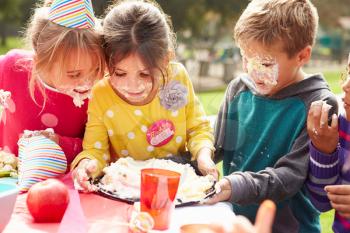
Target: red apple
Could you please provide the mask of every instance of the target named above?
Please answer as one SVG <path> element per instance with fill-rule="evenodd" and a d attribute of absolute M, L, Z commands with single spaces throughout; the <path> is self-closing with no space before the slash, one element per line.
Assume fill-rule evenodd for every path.
<path fill-rule="evenodd" d="M 28 209 L 31 214 L 36 222 L 60 222 L 64 214 L 69 202 L 69 193 L 67 188 L 61 181 L 54 179 L 49 179 L 35 184 L 29 189 L 28 194 L 26 201 Z"/>

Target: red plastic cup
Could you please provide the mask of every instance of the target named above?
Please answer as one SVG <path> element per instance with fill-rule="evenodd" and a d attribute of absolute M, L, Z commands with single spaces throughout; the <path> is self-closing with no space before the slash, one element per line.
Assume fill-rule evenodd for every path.
<path fill-rule="evenodd" d="M 169 228 L 171 217 L 172 212 L 175 206 L 174 204 L 174 200 L 177 192 L 181 174 L 173 171 L 161 169 L 147 168 L 149 169 L 141 169 L 141 194 L 140 198 L 141 210 L 149 213 L 153 218 L 155 223 L 154 230 L 165 230 Z"/>

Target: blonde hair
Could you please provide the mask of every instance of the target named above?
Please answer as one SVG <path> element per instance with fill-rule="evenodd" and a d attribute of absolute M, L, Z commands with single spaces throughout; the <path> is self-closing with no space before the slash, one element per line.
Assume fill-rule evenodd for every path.
<path fill-rule="evenodd" d="M 67 28 L 56 24 L 48 20 L 49 7 L 42 7 L 35 10 L 35 12 L 29 24 L 26 34 L 27 43 L 35 52 L 29 84 L 30 97 L 36 102 L 34 92 L 37 87 L 44 96 L 44 104 L 45 106 L 46 96 L 43 87 L 39 80 L 39 74 L 48 74 L 53 67 L 52 64 L 55 64 L 55 66 L 62 67 L 62 71 L 67 65 L 67 61 L 66 56 L 72 52 L 78 51 L 77 60 L 78 60 L 82 52 L 86 52 L 94 56 L 95 56 L 98 67 L 96 75 L 97 79 L 101 79 L 104 75 L 105 69 L 104 53 L 102 47 L 102 37 L 97 28 L 93 29 L 77 29 Z M 54 77 L 58 79 L 64 74 L 60 73 L 59 77 Z M 45 1 L 46 5 L 49 1 Z"/>
<path fill-rule="evenodd" d="M 156 69 L 162 72 L 163 80 L 164 85 L 168 76 L 164 62 L 167 58 L 170 60 L 175 53 L 176 39 L 170 19 L 162 10 L 160 6 L 155 1 L 131 0 L 122 0 L 110 7 L 103 23 L 103 28 L 104 48 L 106 59 L 109 69 L 113 72 L 114 65 L 131 54 L 136 52 L 141 58 L 146 66 L 150 69 Z"/>
<path fill-rule="evenodd" d="M 251 40 L 257 41 L 261 43 L 265 46 L 270 46 L 279 41 L 283 42 L 284 50 L 290 58 L 308 45 L 313 46 L 315 42 L 315 39 L 318 26 L 318 15 L 317 10 L 313 4 L 308 0 L 253 0 L 243 12 L 235 26 L 234 31 L 234 38 L 240 47 Z"/>

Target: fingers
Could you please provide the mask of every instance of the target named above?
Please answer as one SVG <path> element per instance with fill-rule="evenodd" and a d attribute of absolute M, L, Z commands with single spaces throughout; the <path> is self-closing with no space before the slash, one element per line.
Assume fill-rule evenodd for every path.
<path fill-rule="evenodd" d="M 76 172 L 76 176 L 74 182 L 75 186 L 78 190 L 86 192 L 90 192 L 93 191 L 91 184 L 89 180 L 89 176 L 87 174 L 85 170 L 81 169 L 78 168 Z"/>
<path fill-rule="evenodd" d="M 322 101 L 316 101 L 311 104 L 308 115 L 307 126 L 310 137 L 317 137 L 318 132 L 319 128 L 320 121 L 321 115 L 322 105 L 323 105 Z"/>
<path fill-rule="evenodd" d="M 230 182 L 225 178 L 217 182 L 215 186 L 216 192 L 216 194 L 212 197 L 204 201 L 205 204 L 214 204 L 221 201 L 226 201 L 230 199 L 232 191 Z"/>
<path fill-rule="evenodd" d="M 332 194 L 343 195 L 350 195 L 350 185 L 329 185 L 325 187 L 325 191 Z"/>
<path fill-rule="evenodd" d="M 335 114 L 333 114 L 332 117 L 331 125 L 330 127 L 332 131 L 334 131 L 338 132 L 338 116 Z"/>
<path fill-rule="evenodd" d="M 308 128 L 318 130 L 327 129 L 328 127 L 328 120 L 329 110 L 333 107 L 324 101 L 320 100 L 321 101 L 316 101 L 311 104 L 308 116 Z"/>
<path fill-rule="evenodd" d="M 327 195 L 333 208 L 337 211 L 344 217 L 349 218 L 350 216 L 350 185 L 329 185 L 331 186 L 326 186 L 325 189 L 327 191 Z"/>
<path fill-rule="evenodd" d="M 211 158 L 209 158 L 205 159 L 197 160 L 198 164 L 198 168 L 203 175 L 212 175 L 215 179 L 217 181 L 219 177 L 219 173 L 220 175 L 218 168 L 217 168 L 215 163 L 213 162 Z"/>
<path fill-rule="evenodd" d="M 312 109 L 312 117 L 314 125 L 313 124 L 314 128 L 319 129 L 320 127 L 320 121 L 322 113 L 323 101 L 320 100 L 320 101 L 313 102 L 311 105 Z"/>
<path fill-rule="evenodd" d="M 220 174 L 217 168 L 216 167 L 215 165 L 214 167 L 211 167 L 208 171 L 207 169 L 207 174 L 212 175 L 214 178 L 216 182 L 219 178 L 219 174 Z"/>
<path fill-rule="evenodd" d="M 349 205 L 337 204 L 336 204 L 332 202 L 331 203 L 332 207 L 337 211 L 341 213 L 343 214 L 341 215 L 350 215 L 350 212 Z"/>
<path fill-rule="evenodd" d="M 216 194 L 212 197 L 204 201 L 204 204 L 208 204 L 210 205 L 215 204 L 221 201 L 225 201 L 225 198 L 224 198 L 222 193 L 217 193 L 219 194 Z"/>
<path fill-rule="evenodd" d="M 348 210 L 350 213 L 350 195 L 340 195 L 329 193 L 327 195 L 330 201 L 334 203 L 335 204 L 343 204 L 348 205 Z"/>
<path fill-rule="evenodd" d="M 331 106 L 327 104 L 324 102 L 323 101 L 321 108 L 321 115 L 320 119 L 319 126 L 321 130 L 326 128 L 327 127 L 329 126 L 327 124 L 328 120 L 328 114 L 331 107 Z"/>
<path fill-rule="evenodd" d="M 73 177 L 74 185 L 76 189 L 84 192 L 91 192 L 96 190 L 95 186 L 91 184 L 90 179 L 92 171 L 93 173 L 97 168 L 97 161 L 88 159 L 85 159 L 80 161 L 79 165 L 74 169 L 73 173 Z"/>
<path fill-rule="evenodd" d="M 269 200 L 265 200 L 261 205 L 257 213 L 255 224 L 256 232 L 261 233 L 268 233 L 272 232 L 272 226 L 274 221 L 275 211 L 276 213 L 276 208 L 275 204 L 271 201 Z"/>
<path fill-rule="evenodd" d="M 89 175 L 90 176 L 97 171 L 98 165 L 98 161 L 95 159 L 91 160 L 89 160 L 85 167 L 87 172 Z"/>
<path fill-rule="evenodd" d="M 338 118 L 336 114 L 333 114 L 331 118 L 331 124 L 329 127 L 328 122 L 329 116 L 329 112 L 332 107 L 324 101 L 316 101 L 311 104 L 310 109 L 308 115 L 307 126 L 307 130 L 310 138 L 314 146 L 320 151 L 324 153 L 330 154 L 336 149 L 338 142 Z"/>

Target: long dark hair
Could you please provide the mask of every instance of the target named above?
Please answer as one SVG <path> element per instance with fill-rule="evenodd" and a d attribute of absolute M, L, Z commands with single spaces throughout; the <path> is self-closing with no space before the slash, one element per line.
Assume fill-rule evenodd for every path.
<path fill-rule="evenodd" d="M 154 1 L 128 0 L 123 0 L 110 7 L 106 16 L 103 22 L 103 30 L 104 48 L 107 65 L 111 74 L 114 72 L 114 65 L 131 54 L 135 53 L 139 55 L 145 65 L 150 71 L 159 70 L 162 74 L 164 83 L 167 77 L 165 60 L 169 59 L 169 54 L 173 55 L 175 48 L 175 36 L 170 19 L 162 10 L 158 4 Z"/>

